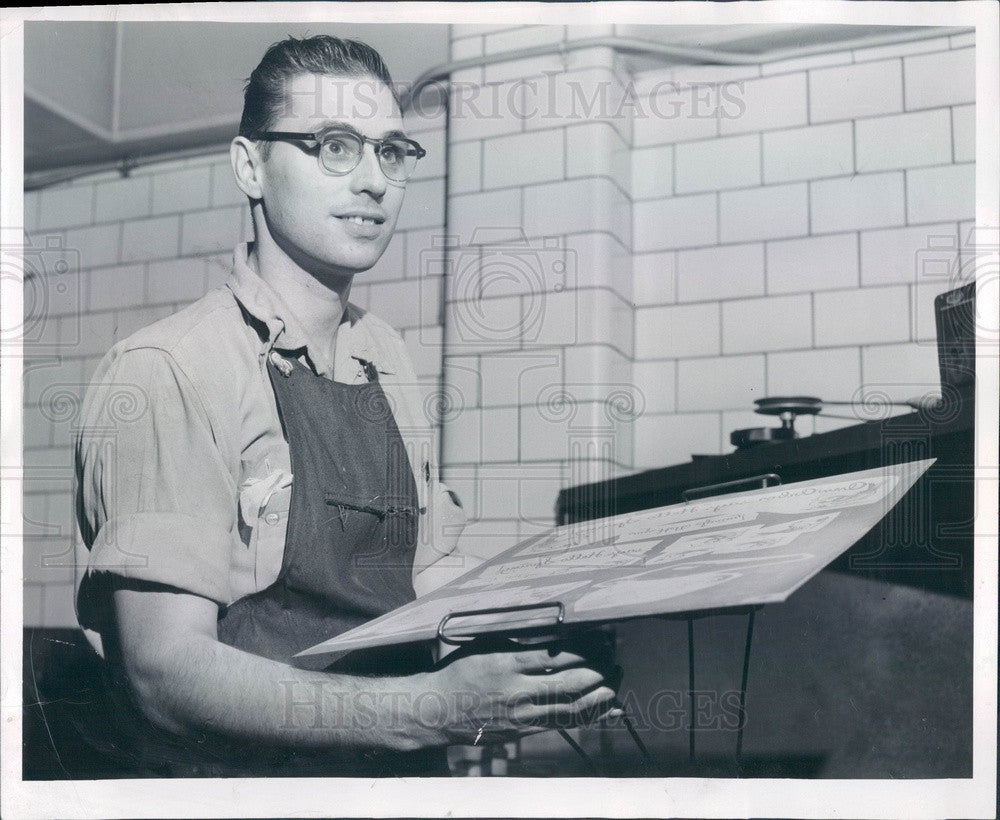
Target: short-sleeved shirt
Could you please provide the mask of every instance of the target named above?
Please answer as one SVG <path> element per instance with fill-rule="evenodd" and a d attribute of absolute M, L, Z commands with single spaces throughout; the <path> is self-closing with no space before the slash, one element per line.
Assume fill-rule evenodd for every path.
<path fill-rule="evenodd" d="M 337 333 L 333 361 L 326 346 L 310 340 L 279 293 L 250 268 L 247 244 L 234 251 L 232 272 L 226 283 L 187 307 L 115 344 L 99 364 L 83 405 L 83 422 L 76 439 L 77 516 L 88 555 L 85 578 L 107 573 L 170 586 L 211 599 L 222 606 L 272 585 L 281 567 L 292 484 L 289 453 L 267 371 L 268 356 L 296 356 L 319 375 L 349 384 L 367 381 L 362 361 L 374 365 L 408 452 L 422 508 L 415 572 L 453 550 L 463 518 L 436 477 L 434 432 L 423 411 L 422 394 L 400 334 L 379 318 L 349 303 Z M 100 631 L 108 601 L 89 595 L 84 583 L 77 598 L 80 625 Z"/>

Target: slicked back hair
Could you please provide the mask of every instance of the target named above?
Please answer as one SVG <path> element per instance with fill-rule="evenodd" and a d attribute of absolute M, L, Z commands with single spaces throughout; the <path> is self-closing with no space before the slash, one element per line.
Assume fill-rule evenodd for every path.
<path fill-rule="evenodd" d="M 314 74 L 324 76 L 371 77 L 387 85 L 398 105 L 400 101 L 388 69 L 379 53 L 373 48 L 362 42 L 325 35 L 300 38 L 290 37 L 271 45 L 246 82 L 239 134 L 251 139 L 259 132 L 268 130 L 286 107 L 286 87 L 291 79 L 301 74 Z M 261 153 L 266 156 L 270 143 L 264 142 Z"/>

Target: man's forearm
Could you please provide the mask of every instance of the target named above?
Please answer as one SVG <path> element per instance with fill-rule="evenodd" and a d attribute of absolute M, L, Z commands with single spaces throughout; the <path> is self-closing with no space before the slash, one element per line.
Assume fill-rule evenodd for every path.
<path fill-rule="evenodd" d="M 161 646 L 155 672 L 129 675 L 142 707 L 153 721 L 176 733 L 207 731 L 251 741 L 297 747 L 329 747 L 340 746 L 408 750 L 444 744 L 442 727 L 433 719 L 441 704 L 424 704 L 430 684 L 427 675 L 375 678 L 305 671 L 241 651 L 205 636 L 193 636 Z M 421 721 L 420 712 L 431 718 Z"/>

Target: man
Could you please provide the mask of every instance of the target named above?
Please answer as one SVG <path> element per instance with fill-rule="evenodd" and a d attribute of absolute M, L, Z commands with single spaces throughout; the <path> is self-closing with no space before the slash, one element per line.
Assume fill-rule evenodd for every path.
<path fill-rule="evenodd" d="M 348 302 L 354 277 L 375 265 L 391 239 L 409 176 L 424 150 L 405 137 L 398 99 L 380 55 L 361 43 L 314 36 L 272 45 L 248 81 L 240 132 L 230 147 L 235 181 L 250 200 L 255 241 L 236 248 L 230 280 L 185 309 L 115 345 L 102 362 L 87 397 L 77 446 L 78 516 L 90 557 L 77 599 L 81 623 L 98 638 L 130 729 L 130 754 L 139 773 L 187 775 L 317 774 L 332 775 L 446 774 L 445 745 L 515 737 L 553 725 L 570 725 L 616 709 L 604 665 L 564 646 L 528 647 L 507 642 L 455 653 L 435 666 L 423 646 L 353 657 L 325 671 L 296 668 L 291 657 L 304 648 L 404 604 L 468 565 L 441 526 L 459 515 L 432 469 L 413 373 L 398 333 Z M 431 711 L 419 695 L 430 690 L 439 695 Z"/>

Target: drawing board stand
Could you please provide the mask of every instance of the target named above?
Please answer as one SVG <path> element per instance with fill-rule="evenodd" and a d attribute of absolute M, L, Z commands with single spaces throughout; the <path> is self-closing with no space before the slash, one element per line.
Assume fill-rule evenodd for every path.
<path fill-rule="evenodd" d="M 741 759 L 749 669 L 755 613 L 762 607 L 754 606 L 715 611 L 656 616 L 668 620 L 683 620 L 687 622 L 689 731 L 689 761 L 694 763 L 696 751 L 695 718 L 695 670 L 694 621 L 720 614 L 747 614 L 747 626 L 741 677 L 736 748 L 736 760 Z M 491 639 L 504 638 L 518 643 L 528 638 L 534 642 L 559 640 L 564 627 L 565 607 L 561 601 L 537 604 L 487 608 L 449 613 L 442 618 L 437 628 L 437 638 L 442 643 L 453 646 L 461 646 L 476 640 L 475 635 L 452 635 L 446 631 L 450 620 L 460 618 L 482 618 L 502 616 L 510 623 L 509 616 L 521 613 L 549 609 L 554 610 L 553 622 L 547 626 L 534 626 L 528 632 L 517 632 L 513 629 L 504 635 L 492 635 Z M 602 774 L 602 769 L 573 737 L 563 728 L 558 728 L 558 733 L 581 759 L 592 774 Z M 628 714 L 623 712 L 622 722 L 647 766 L 652 762 L 652 757 Z M 486 750 L 498 744 L 487 739 L 483 744 Z M 489 757 L 493 752 L 485 752 Z"/>

